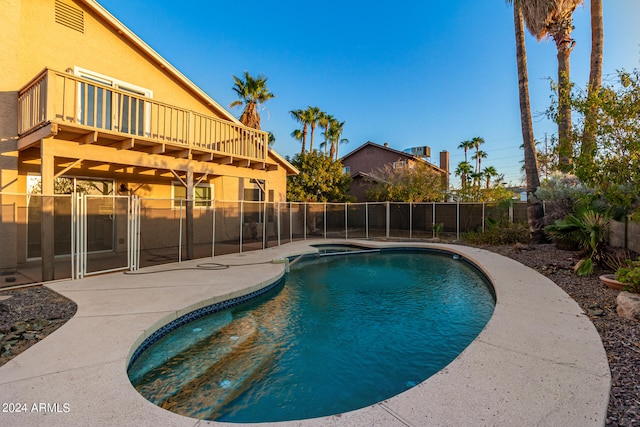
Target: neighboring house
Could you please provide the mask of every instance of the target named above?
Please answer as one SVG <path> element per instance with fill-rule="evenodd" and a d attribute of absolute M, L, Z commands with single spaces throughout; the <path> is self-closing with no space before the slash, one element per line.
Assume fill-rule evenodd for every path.
<path fill-rule="evenodd" d="M 0 80 L 0 189 L 3 207 L 17 202 L 8 199 L 7 193 L 27 193 L 29 177 L 40 177 L 42 195 L 55 194 L 54 178 L 65 177 L 74 186 L 89 183 L 104 189 L 103 194 L 137 195 L 142 197 L 165 198 L 195 196 L 195 207 L 207 205 L 209 199 L 286 201 L 286 175 L 298 173 L 296 168 L 268 147 L 268 134 L 244 126 L 229 112 L 199 88 L 94 0 L 5 0 L 0 9 L 2 28 Z M 23 228 L 16 227 L 14 236 L 1 235 L 0 269 L 25 258 Z M 54 252 L 52 206 L 42 203 L 42 262 L 52 262 Z"/>
<path fill-rule="evenodd" d="M 444 188 L 448 188 L 449 180 L 449 153 L 445 151 L 440 152 L 440 167 L 434 165 L 420 157 L 390 148 L 388 144 L 380 145 L 369 141 L 347 154 L 341 159 L 345 173 L 349 173 L 353 180 L 349 194 L 355 197 L 358 202 L 368 201 L 365 192 L 370 185 L 372 180 L 376 180 L 375 175 L 375 171 L 389 165 L 394 168 L 398 168 L 411 167 L 412 164 L 420 162 L 429 165 L 433 170 L 441 175 Z"/>

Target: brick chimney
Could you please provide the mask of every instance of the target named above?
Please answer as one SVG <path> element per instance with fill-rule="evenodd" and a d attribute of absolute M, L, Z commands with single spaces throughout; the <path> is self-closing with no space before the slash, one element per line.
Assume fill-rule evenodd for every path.
<path fill-rule="evenodd" d="M 449 167 L 449 162 L 450 154 L 448 151 L 444 150 L 440 152 L 439 167 L 445 171 L 446 171 L 445 178 L 445 187 L 447 191 L 449 188 L 449 176 L 450 172 Z"/>

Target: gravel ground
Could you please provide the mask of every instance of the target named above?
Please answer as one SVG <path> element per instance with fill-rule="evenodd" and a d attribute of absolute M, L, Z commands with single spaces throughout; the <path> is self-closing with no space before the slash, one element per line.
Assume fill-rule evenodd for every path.
<path fill-rule="evenodd" d="M 513 246 L 497 246 L 485 248 L 516 260 L 538 271 L 551 279 L 574 299 L 591 319 L 600 335 L 607 354 L 612 376 L 612 386 L 606 424 L 612 426 L 640 426 L 640 323 L 617 316 L 615 299 L 618 292 L 607 288 L 599 281 L 598 276 L 609 271 L 598 271 L 590 278 L 576 277 L 571 268 L 579 258 L 579 253 L 556 249 L 554 245 L 535 245 L 526 250 L 518 250 Z M 12 296 L 8 299 L 0 301 L 0 366 L 57 329 L 75 314 L 77 307 L 75 303 L 44 287 L 32 287 L 18 290 L 0 290 L 0 299 L 4 296 Z"/>

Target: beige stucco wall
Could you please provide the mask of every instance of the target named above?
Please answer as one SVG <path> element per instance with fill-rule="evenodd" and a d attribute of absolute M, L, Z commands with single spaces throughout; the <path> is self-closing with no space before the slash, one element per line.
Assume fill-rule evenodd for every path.
<path fill-rule="evenodd" d="M 7 192 L 26 193 L 27 174 L 40 175 L 40 164 L 17 153 L 18 91 L 46 67 L 63 72 L 79 67 L 151 90 L 155 100 L 212 116 L 228 119 L 229 113 L 220 111 L 216 105 L 210 105 L 207 98 L 172 74 L 165 65 L 127 39 L 127 31 L 118 32 L 109 22 L 81 1 L 61 0 L 66 4 L 84 11 L 84 32 L 80 32 L 55 22 L 55 0 L 0 0 L 0 57 L 4 59 L 0 71 L 0 184 L 0 211 L 0 268 L 9 268 L 24 258 L 26 216 L 15 214 L 25 207 L 24 197 L 17 204 L 6 196 Z M 220 164 L 193 161 L 124 150 L 109 149 L 56 139 L 50 141 L 57 157 L 134 165 L 144 158 L 145 166 L 162 168 L 164 175 L 157 175 L 153 169 L 148 173 L 136 171 L 133 167 L 113 168 L 82 163 L 65 172 L 65 176 L 110 178 L 115 180 L 116 190 L 123 184 L 136 191 L 136 195 L 143 197 L 171 198 L 171 182 L 178 180 L 166 170 L 184 171 L 187 162 L 196 173 L 196 180 L 205 172 L 208 176 L 202 182 L 212 184 L 216 200 L 240 200 L 244 183 L 249 178 L 266 179 L 267 190 L 275 190 L 275 201 L 284 201 L 286 197 L 286 170 L 282 165 L 275 171 L 270 171 Z"/>
<path fill-rule="evenodd" d="M 64 2 L 78 9 L 84 9 L 84 34 L 55 22 L 54 15 L 55 0 L 4 0 L 1 14 L 3 25 L 3 38 L 9 42 L 3 41 L 1 51 L 4 58 L 6 49 L 16 57 L 17 68 L 8 79 L 1 79 L 0 91 L 8 87 L 15 90 L 25 84 L 45 67 L 61 71 L 72 69 L 76 66 L 152 90 L 154 99 L 210 115 L 219 116 L 200 99 L 196 97 L 157 63 L 141 50 L 136 47 L 107 23 L 79 2 L 64 0 Z M 15 23 L 9 31 L 11 38 L 5 39 L 6 21 Z"/>

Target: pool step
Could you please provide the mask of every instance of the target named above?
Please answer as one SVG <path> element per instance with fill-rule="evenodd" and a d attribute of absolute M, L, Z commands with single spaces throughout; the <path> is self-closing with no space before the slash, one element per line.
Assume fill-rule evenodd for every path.
<path fill-rule="evenodd" d="M 152 346 L 153 351 L 146 351 L 141 354 L 131 367 L 128 372 L 130 380 L 134 385 L 138 383 L 142 377 L 154 369 L 157 368 L 182 352 L 204 340 L 208 340 L 211 336 L 230 323 L 233 319 L 231 312 L 227 310 L 215 314 L 203 317 L 192 322 L 188 325 L 188 329 L 183 328 L 171 332 L 163 337 Z M 185 330 L 192 332 L 185 334 Z"/>
<path fill-rule="evenodd" d="M 241 348 L 255 339 L 257 331 L 257 324 L 254 317 L 250 315 L 246 315 L 226 325 L 209 337 L 182 351 L 148 372 L 132 383 L 137 390 L 150 401 L 158 405 L 177 393 L 187 385 L 207 372 L 216 360 L 223 360 L 230 354 L 234 354 L 237 348 Z"/>
<path fill-rule="evenodd" d="M 274 345 L 270 343 L 263 344 L 258 348 L 251 343 L 246 342 L 240 346 L 213 365 L 208 371 L 185 386 L 177 393 L 160 404 L 161 407 L 176 413 L 196 418 L 213 420 L 217 416 L 220 409 L 244 392 L 258 379 L 267 373 L 272 365 L 275 357 Z"/>

